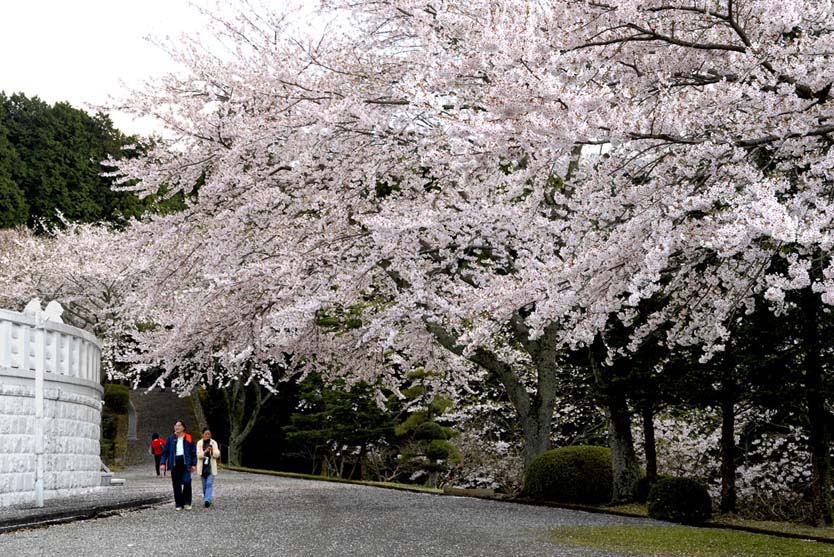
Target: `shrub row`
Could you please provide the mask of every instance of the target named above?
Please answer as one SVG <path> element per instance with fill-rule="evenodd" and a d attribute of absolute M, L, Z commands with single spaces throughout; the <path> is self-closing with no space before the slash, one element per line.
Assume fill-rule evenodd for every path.
<path fill-rule="evenodd" d="M 562 503 L 585 504 L 604 504 L 611 500 L 613 488 L 613 477 L 610 448 L 587 446 L 572 446 L 547 451 L 533 460 L 525 473 L 523 496 Z M 638 498 L 647 502 L 648 515 L 652 518 L 688 524 L 699 524 L 709 519 L 711 515 L 712 503 L 706 487 L 700 482 L 693 479 L 662 476 L 652 485 L 643 477 L 638 488 Z"/>
<path fill-rule="evenodd" d="M 129 387 L 117 384 L 104 384 L 104 404 L 106 409 L 115 414 L 125 414 L 128 412 L 129 400 Z"/>

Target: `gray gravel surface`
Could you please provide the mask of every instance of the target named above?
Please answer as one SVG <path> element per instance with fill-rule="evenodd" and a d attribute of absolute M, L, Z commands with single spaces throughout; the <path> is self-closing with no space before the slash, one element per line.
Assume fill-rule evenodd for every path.
<path fill-rule="evenodd" d="M 557 556 L 602 557 L 612 555 L 589 549 L 555 545 L 541 540 L 549 528 L 571 525 L 659 524 L 652 521 L 461 497 L 440 496 L 337 483 L 310 481 L 224 471 L 216 478 L 216 503 L 211 509 L 203 509 L 199 479 L 194 475 L 194 510 L 176 512 L 171 503 L 94 520 L 81 521 L 37 529 L 0 534 L 0 556 L 22 555 L 116 556 L 141 555 L 249 556 L 254 555 L 321 556 L 351 555 L 372 556 L 428 555 L 469 556 Z M 136 491 L 154 492 L 171 482 L 146 477 L 144 470 L 123 473 Z"/>
<path fill-rule="evenodd" d="M 129 481 L 123 486 L 104 487 L 88 490 L 65 497 L 46 499 L 42 508 L 35 507 L 33 502 L 9 507 L 0 507 L 0 533 L 19 524 L 36 523 L 43 520 L 71 518 L 76 515 L 85 516 L 92 516 L 102 512 L 123 508 L 135 508 L 174 499 L 169 483 L 162 481 L 153 481 L 145 474 L 146 468 L 134 470 L 128 473 L 136 477 L 136 481 Z M 122 477 L 120 473 L 115 477 Z"/>

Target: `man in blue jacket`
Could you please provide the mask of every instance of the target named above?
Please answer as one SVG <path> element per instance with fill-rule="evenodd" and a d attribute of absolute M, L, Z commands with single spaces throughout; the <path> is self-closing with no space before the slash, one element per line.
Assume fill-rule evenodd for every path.
<path fill-rule="evenodd" d="M 192 504 L 191 473 L 196 470 L 196 447 L 193 443 L 190 436 L 185 432 L 185 424 L 181 421 L 177 421 L 174 426 L 174 433 L 167 438 L 160 462 L 160 467 L 163 472 L 166 468 L 170 470 L 173 486 L 176 510 L 191 510 Z"/>

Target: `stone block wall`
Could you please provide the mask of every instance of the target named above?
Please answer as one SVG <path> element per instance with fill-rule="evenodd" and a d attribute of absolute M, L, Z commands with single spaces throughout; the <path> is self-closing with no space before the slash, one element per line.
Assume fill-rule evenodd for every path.
<path fill-rule="evenodd" d="M 75 490 L 97 486 L 100 482 L 100 449 L 101 387 L 75 384 L 55 378 L 45 380 L 44 407 L 45 412 L 44 427 L 45 450 L 44 465 L 44 499 L 71 493 Z M 0 370 L 0 506 L 26 503 L 34 500 L 35 461 L 34 392 L 34 378 L 29 379 Z"/>
<path fill-rule="evenodd" d="M 74 365 L 53 366 L 44 373 L 44 498 L 48 499 L 101 485 L 100 445 L 101 405 L 103 390 L 99 382 L 92 379 L 98 371 L 99 347 L 91 335 L 62 324 L 60 334 L 68 340 L 59 344 L 66 347 L 68 357 L 62 359 L 59 351 L 54 361 L 74 361 Z M 31 345 L 34 334 L 14 335 L 15 330 L 30 328 L 30 324 L 21 319 L 9 326 L 9 312 L 0 311 L 0 506 L 33 503 L 35 498 L 35 373 L 31 365 L 17 366 L 22 360 L 14 354 L 26 353 L 21 346 L 16 347 L 16 336 Z M 45 334 L 40 336 L 49 347 L 55 335 Z M 47 350 L 44 357 L 55 356 Z M 88 354 L 91 361 L 87 364 L 84 360 Z M 33 359 L 27 356 L 26 364 Z"/>

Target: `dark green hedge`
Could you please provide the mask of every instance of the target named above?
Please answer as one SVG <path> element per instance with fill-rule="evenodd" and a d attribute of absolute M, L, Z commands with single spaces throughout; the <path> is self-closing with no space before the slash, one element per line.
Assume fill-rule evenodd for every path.
<path fill-rule="evenodd" d="M 525 474 L 523 495 L 540 499 L 566 503 L 600 504 L 609 502 L 612 496 L 613 480 L 610 449 L 596 446 L 572 446 L 547 451 L 532 461 Z"/>
<path fill-rule="evenodd" d="M 104 384 L 104 397 L 105 409 L 116 414 L 127 414 L 129 403 L 129 387 L 117 384 Z"/>
<path fill-rule="evenodd" d="M 637 503 L 646 503 L 647 501 L 649 492 L 653 484 L 649 483 L 647 476 L 643 476 L 639 481 L 637 491 Z M 663 475 L 658 475 L 656 482 L 657 481 L 667 478 L 671 478 L 673 476 Z"/>
<path fill-rule="evenodd" d="M 701 524 L 710 518 L 712 509 L 712 502 L 705 485 L 699 481 L 689 478 L 680 478 L 670 477 L 658 480 L 650 489 L 647 502 L 648 513 L 651 518 L 687 524 Z"/>

